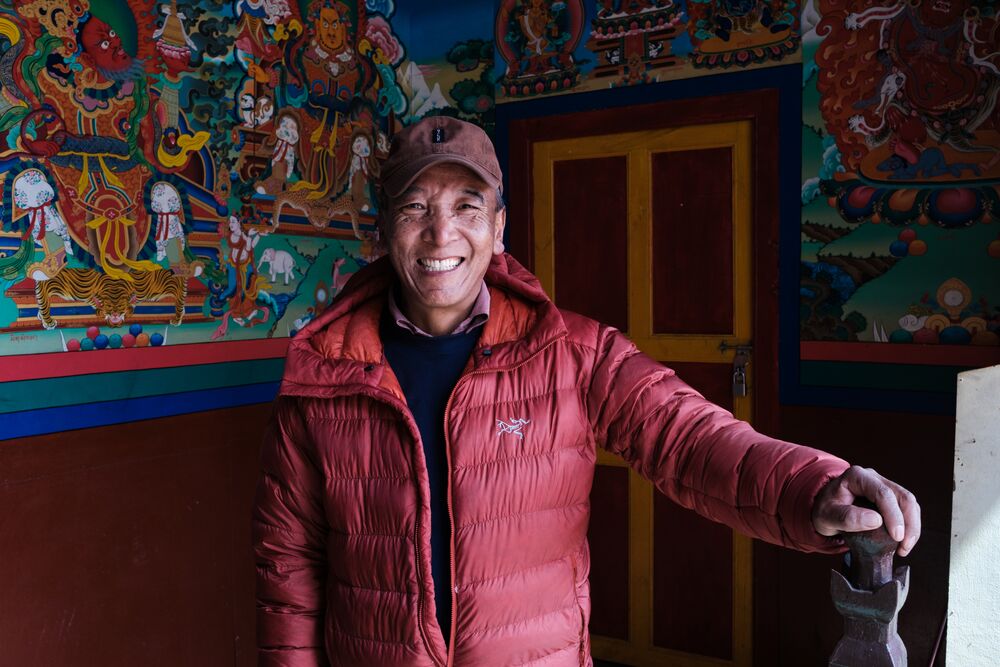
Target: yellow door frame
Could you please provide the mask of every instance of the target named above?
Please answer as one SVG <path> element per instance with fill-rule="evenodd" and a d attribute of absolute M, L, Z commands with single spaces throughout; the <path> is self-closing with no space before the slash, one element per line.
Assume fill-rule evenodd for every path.
<path fill-rule="evenodd" d="M 534 271 L 549 295 L 555 295 L 554 163 L 558 161 L 618 156 L 626 156 L 628 168 L 628 252 L 629 336 L 648 356 L 665 361 L 732 363 L 736 353 L 734 345 L 750 345 L 753 326 L 752 208 L 752 124 L 746 120 L 539 142 L 533 143 L 534 215 Z M 733 331 L 720 335 L 684 334 L 656 334 L 653 329 L 651 156 L 655 153 L 729 147 L 732 157 L 733 191 Z M 752 662 L 753 603 L 752 578 L 753 574 L 752 539 L 733 532 L 733 657 L 730 661 L 657 647 L 653 643 L 653 486 L 630 470 L 629 485 L 629 641 L 597 636 L 591 638 L 594 656 L 636 666 L 706 667 L 749 667 Z M 734 399 L 734 415 L 749 422 L 752 414 L 752 393 Z M 624 461 L 599 448 L 597 464 L 624 467 Z M 747 366 L 747 386 L 752 387 L 751 368 Z"/>

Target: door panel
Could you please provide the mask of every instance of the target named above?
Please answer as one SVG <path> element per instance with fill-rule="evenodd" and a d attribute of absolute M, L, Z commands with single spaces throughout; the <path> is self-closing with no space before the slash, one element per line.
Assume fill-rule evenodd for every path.
<path fill-rule="evenodd" d="M 677 369 L 691 384 L 742 418 L 751 417 L 751 396 L 732 396 L 733 345 L 750 343 L 754 296 L 751 260 L 751 122 L 736 121 L 533 142 L 532 146 L 534 270 L 557 304 L 618 326 L 646 353 Z M 752 654 L 752 541 L 669 503 L 619 459 L 599 450 L 598 474 L 591 502 L 600 514 L 590 533 L 594 559 L 591 572 L 594 594 L 593 644 L 595 656 L 633 665 L 749 665 Z M 624 505 L 627 518 L 617 514 L 617 526 L 607 510 Z M 622 563 L 627 561 L 627 592 L 614 588 L 623 584 Z M 611 546 L 624 539 L 627 549 Z M 627 473 L 627 497 L 622 498 Z"/>
<path fill-rule="evenodd" d="M 629 471 L 626 467 L 598 466 L 595 471 L 592 493 L 592 498 L 600 500 L 593 503 L 588 536 L 591 554 L 591 572 L 600 572 L 601 576 L 591 576 L 591 593 L 592 613 L 590 627 L 593 634 L 628 641 L 629 571 L 629 556 L 628 523 L 622 519 L 628 515 L 629 493 Z"/>
<path fill-rule="evenodd" d="M 653 514 L 654 555 L 653 598 L 653 643 L 656 647 L 731 661 L 733 648 L 733 616 L 731 612 L 733 593 L 733 563 L 732 532 L 724 526 L 707 521 L 695 514 L 674 504 L 661 494 L 655 494 Z"/>
<path fill-rule="evenodd" d="M 627 207 L 627 174 L 624 157 L 616 156 L 590 159 L 559 160 L 553 164 L 554 229 L 553 240 L 554 246 L 573 250 L 554 254 L 555 300 L 566 308 L 625 330 L 628 323 L 628 292 L 625 273 L 603 271 L 605 267 L 624 266 L 627 256 L 625 211 Z M 582 276 L 602 279 L 587 281 L 583 290 L 576 281 Z M 583 220 L 588 221 L 585 228 L 579 223 Z"/>
<path fill-rule="evenodd" d="M 653 301 L 653 333 L 691 334 L 702 333 L 733 334 L 733 313 L 732 152 L 728 147 L 653 153 L 651 157 L 652 197 Z"/>

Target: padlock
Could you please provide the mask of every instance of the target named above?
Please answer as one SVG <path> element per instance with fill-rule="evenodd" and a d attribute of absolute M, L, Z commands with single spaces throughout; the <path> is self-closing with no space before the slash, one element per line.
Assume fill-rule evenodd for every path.
<path fill-rule="evenodd" d="M 745 370 L 741 365 L 740 367 L 735 368 L 733 373 L 732 388 L 734 397 L 744 397 L 747 395 L 746 374 Z"/>
<path fill-rule="evenodd" d="M 746 367 L 749 362 L 749 355 L 744 349 L 738 349 L 733 361 L 732 389 L 734 397 L 738 398 L 747 396 L 748 389 L 747 384 Z"/>

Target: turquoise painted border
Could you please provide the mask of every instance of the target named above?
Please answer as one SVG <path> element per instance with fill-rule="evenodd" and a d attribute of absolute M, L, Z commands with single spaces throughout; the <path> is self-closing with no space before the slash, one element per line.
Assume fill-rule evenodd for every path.
<path fill-rule="evenodd" d="M 278 358 L 143 370 L 135 370 L 59 378 L 53 378 L 4 383 L 0 388 L 0 414 L 81 405 L 96 402 L 107 402 L 169 394 L 174 394 L 280 381 L 285 359 Z"/>

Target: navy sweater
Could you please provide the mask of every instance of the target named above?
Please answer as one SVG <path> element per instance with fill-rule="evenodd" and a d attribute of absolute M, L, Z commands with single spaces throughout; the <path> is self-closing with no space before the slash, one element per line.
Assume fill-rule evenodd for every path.
<path fill-rule="evenodd" d="M 450 553 L 451 528 L 447 502 L 448 484 L 448 466 L 445 448 L 444 417 L 447 401 L 479 338 L 482 327 L 463 333 L 431 338 L 415 335 L 399 327 L 388 314 L 384 312 L 379 325 L 386 359 L 397 377 L 420 432 L 430 483 L 432 576 L 434 584 L 436 615 L 447 643 L 450 637 L 452 588 Z"/>

